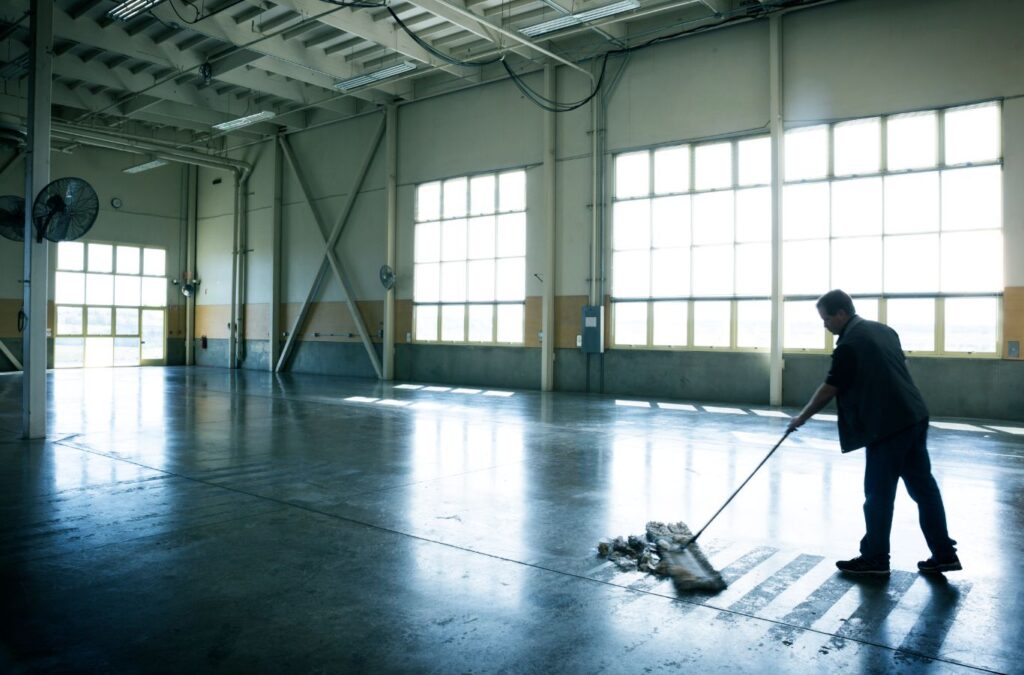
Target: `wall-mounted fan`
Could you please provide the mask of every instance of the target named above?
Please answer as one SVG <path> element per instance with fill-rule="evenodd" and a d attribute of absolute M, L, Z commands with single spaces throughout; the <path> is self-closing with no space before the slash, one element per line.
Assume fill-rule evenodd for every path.
<path fill-rule="evenodd" d="M 78 239 L 91 229 L 97 217 L 99 206 L 97 194 L 85 180 L 73 177 L 56 179 L 41 190 L 35 200 L 32 213 L 37 242 L 41 242 L 45 238 L 55 242 Z"/>
<path fill-rule="evenodd" d="M 20 242 L 24 241 L 24 229 L 25 201 L 22 197 L 14 195 L 0 196 L 0 235 L 13 241 Z"/>
<path fill-rule="evenodd" d="M 379 269 L 379 279 L 382 285 L 386 290 L 390 290 L 395 285 L 395 275 L 394 271 L 390 266 L 385 264 Z"/>

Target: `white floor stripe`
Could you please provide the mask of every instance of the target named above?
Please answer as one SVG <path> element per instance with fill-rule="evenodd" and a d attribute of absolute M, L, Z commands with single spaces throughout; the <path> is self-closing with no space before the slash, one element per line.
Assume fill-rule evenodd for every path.
<path fill-rule="evenodd" d="M 615 404 L 620 406 L 649 408 L 651 407 L 649 402 L 643 401 L 619 400 L 616 400 Z"/>
<path fill-rule="evenodd" d="M 785 412 L 773 410 L 766 410 L 753 409 L 749 410 L 756 415 L 764 417 L 790 418 L 791 416 Z"/>
<path fill-rule="evenodd" d="M 833 559 L 825 558 L 775 598 L 758 613 L 759 616 L 775 620 L 780 620 L 808 598 L 814 591 L 837 571 Z"/>
<path fill-rule="evenodd" d="M 664 403 L 660 402 L 656 404 L 659 408 L 669 410 L 679 410 L 683 411 L 696 412 L 697 408 L 690 404 Z"/>
<path fill-rule="evenodd" d="M 706 412 L 721 414 L 744 415 L 748 414 L 743 409 L 729 407 L 709 406 L 705 405 L 703 407 Z"/>
<path fill-rule="evenodd" d="M 1010 434 L 1019 435 L 1024 435 L 1024 428 L 1001 426 L 989 426 L 988 428 Z"/>

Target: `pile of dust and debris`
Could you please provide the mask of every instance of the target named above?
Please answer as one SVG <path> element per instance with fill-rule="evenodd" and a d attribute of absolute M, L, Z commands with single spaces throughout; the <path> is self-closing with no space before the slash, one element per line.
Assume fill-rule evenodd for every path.
<path fill-rule="evenodd" d="M 724 589 L 726 585 L 720 574 L 713 569 L 695 543 L 683 550 L 684 545 L 694 536 L 691 531 L 683 522 L 667 523 L 653 521 L 646 524 L 646 536 L 634 535 L 599 541 L 597 554 L 608 559 L 623 571 L 637 571 L 654 574 L 659 577 L 671 577 L 680 591 L 704 590 L 717 592 Z"/>

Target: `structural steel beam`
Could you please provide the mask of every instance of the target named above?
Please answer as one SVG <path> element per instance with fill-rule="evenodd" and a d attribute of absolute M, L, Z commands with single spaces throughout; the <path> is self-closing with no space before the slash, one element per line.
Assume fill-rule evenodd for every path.
<path fill-rule="evenodd" d="M 551 391 L 554 387 L 555 294 L 556 288 L 556 180 L 556 113 L 547 110 L 544 115 L 544 155 L 543 160 L 545 208 L 545 242 L 542 308 L 542 340 L 541 387 L 542 391 Z M 557 88 L 556 84 L 557 73 L 554 65 L 549 63 L 544 66 L 545 86 L 545 96 L 551 100 L 556 100 Z"/>
<path fill-rule="evenodd" d="M 382 117 L 360 168 L 351 187 L 345 204 L 329 236 L 325 238 L 323 254 L 320 267 L 285 345 L 276 368 L 278 372 L 287 361 L 296 337 L 325 274 L 327 263 L 332 268 L 336 279 L 343 289 L 347 306 L 378 378 L 383 378 L 382 367 L 356 303 L 351 286 L 337 257 L 334 248 L 341 234 L 385 131 L 385 119 Z M 285 136 L 279 136 L 278 140 L 288 162 L 295 174 L 306 202 L 313 214 L 321 237 L 326 230 L 326 224 L 320 212 L 316 207 L 306 178 Z"/>
<path fill-rule="evenodd" d="M 782 250 L 781 245 L 784 156 L 784 128 L 782 95 L 783 89 L 781 15 L 777 13 L 769 17 L 769 52 L 770 126 L 773 168 L 771 185 L 772 205 L 772 243 L 771 247 L 772 275 L 771 318 L 769 399 L 770 405 L 781 405 L 783 393 L 782 385 L 784 364 L 783 355 Z"/>
<path fill-rule="evenodd" d="M 397 114 L 397 106 L 393 104 L 386 107 L 386 210 L 385 214 L 386 224 L 386 263 L 393 271 L 397 266 L 396 245 L 397 215 L 397 168 L 398 164 L 397 145 L 398 141 Z M 396 287 L 386 288 L 384 320 L 383 355 L 383 380 L 394 380 L 395 308 L 395 299 Z"/>
<path fill-rule="evenodd" d="M 280 310 L 282 217 L 283 160 L 283 151 L 280 143 L 274 143 L 273 168 L 273 185 L 271 255 L 270 293 L 268 351 L 269 356 L 268 363 L 271 372 L 275 371 L 280 353 L 281 314 Z"/>

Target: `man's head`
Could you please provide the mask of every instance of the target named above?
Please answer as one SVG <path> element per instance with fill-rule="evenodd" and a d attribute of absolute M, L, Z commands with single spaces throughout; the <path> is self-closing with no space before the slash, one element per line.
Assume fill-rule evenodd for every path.
<path fill-rule="evenodd" d="M 816 304 L 817 309 L 826 329 L 838 336 L 850 319 L 856 314 L 853 302 L 849 295 L 839 289 L 835 289 L 828 292 L 819 298 Z"/>

